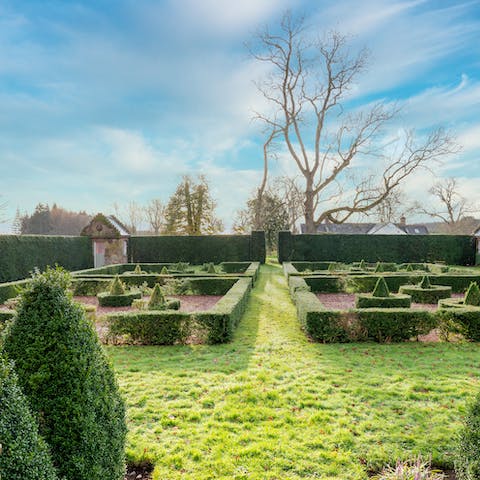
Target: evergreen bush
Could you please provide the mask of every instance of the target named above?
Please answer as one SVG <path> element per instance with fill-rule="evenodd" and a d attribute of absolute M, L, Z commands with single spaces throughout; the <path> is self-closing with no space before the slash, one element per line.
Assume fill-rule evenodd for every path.
<path fill-rule="evenodd" d="M 112 295 L 121 295 L 125 293 L 125 288 L 123 284 L 118 275 L 116 275 L 109 287 L 109 293 Z"/>
<path fill-rule="evenodd" d="M 472 306 L 476 306 L 476 307 L 480 306 L 480 290 L 478 285 L 476 282 L 472 282 L 469 287 L 465 295 L 464 302 L 465 305 Z"/>
<path fill-rule="evenodd" d="M 69 274 L 61 269 L 48 269 L 42 274 L 36 273 L 22 296 L 15 321 L 9 325 L 4 340 L 4 351 L 15 363 L 20 385 L 28 399 L 32 409 L 40 420 L 40 432 L 51 447 L 52 458 L 59 475 L 67 480 L 122 480 L 124 473 L 124 446 L 126 431 L 124 404 L 120 396 L 113 372 L 90 322 L 86 318 L 82 307 L 73 301 L 67 290 L 70 282 Z"/>
<path fill-rule="evenodd" d="M 383 277 L 380 277 L 377 282 L 373 291 L 372 296 L 374 297 L 378 297 L 385 298 L 390 296 L 390 292 L 388 287 Z"/>
<path fill-rule="evenodd" d="M 38 432 L 38 426 L 29 408 L 27 400 L 19 387 L 17 377 L 13 370 L 13 366 L 0 356 L 0 480 L 56 480 L 57 476 L 46 443 L 40 436 Z"/>
<path fill-rule="evenodd" d="M 157 283 L 154 288 L 149 301 L 148 304 L 148 309 L 153 310 L 164 309 L 166 305 L 166 302 L 163 294 L 159 284 Z"/>

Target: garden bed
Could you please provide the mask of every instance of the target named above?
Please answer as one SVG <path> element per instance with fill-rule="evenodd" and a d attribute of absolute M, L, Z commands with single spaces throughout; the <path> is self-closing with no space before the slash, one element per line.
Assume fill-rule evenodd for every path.
<path fill-rule="evenodd" d="M 329 293 L 316 293 L 315 295 L 327 310 L 347 310 L 355 308 L 355 295 L 346 293 L 337 293 L 333 294 Z M 417 310 L 437 311 L 439 305 L 435 304 L 428 304 L 412 303 L 410 308 Z M 452 298 L 463 298 L 463 294 L 452 294 Z"/>
<path fill-rule="evenodd" d="M 192 312 L 208 310 L 214 307 L 218 301 L 223 297 L 219 295 L 169 295 L 169 298 L 174 298 L 180 300 L 180 307 L 179 311 L 184 312 Z M 100 307 L 96 296 L 75 296 L 74 299 L 78 302 L 87 305 L 92 305 L 96 306 L 96 314 L 100 316 L 108 313 L 136 311 L 139 310 L 131 306 L 123 307 Z M 150 297 L 146 296 L 144 299 L 148 301 Z"/>

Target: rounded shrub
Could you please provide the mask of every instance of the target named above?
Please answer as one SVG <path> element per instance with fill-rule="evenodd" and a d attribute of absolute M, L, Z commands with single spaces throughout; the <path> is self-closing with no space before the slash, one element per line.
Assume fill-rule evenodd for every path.
<path fill-rule="evenodd" d="M 45 441 L 40 437 L 36 421 L 29 408 L 27 400 L 19 387 L 17 378 L 12 365 L 0 357 L 0 479 L 11 480 L 56 480 L 57 476 Z"/>
<path fill-rule="evenodd" d="M 105 307 L 116 307 L 131 306 L 135 299 L 140 299 L 142 296 L 141 291 L 136 290 L 125 293 L 116 295 L 106 292 L 101 292 L 97 294 L 97 298 L 100 306 Z"/>
<path fill-rule="evenodd" d="M 60 477 L 69 480 L 121 480 L 124 473 L 124 446 L 126 431 L 124 404 L 119 394 L 113 371 L 106 357 L 90 322 L 85 317 L 83 308 L 74 302 L 68 292 L 70 277 L 63 269 L 48 269 L 42 274 L 36 273 L 22 296 L 14 322 L 9 325 L 4 340 L 4 351 L 15 363 L 20 385 L 28 399 L 32 410 L 40 418 L 39 431 L 51 447 L 52 459 Z"/>
<path fill-rule="evenodd" d="M 410 295 L 415 303 L 433 304 L 437 304 L 439 300 L 451 297 L 452 290 L 451 286 L 431 285 L 428 275 L 425 275 L 419 285 L 404 285 L 399 288 L 399 293 Z"/>
<path fill-rule="evenodd" d="M 455 466 L 455 470 L 458 480 L 478 480 L 480 477 L 480 395 L 477 396 L 473 403 L 469 406 L 465 420 L 463 429 L 460 434 L 457 447 Z"/>

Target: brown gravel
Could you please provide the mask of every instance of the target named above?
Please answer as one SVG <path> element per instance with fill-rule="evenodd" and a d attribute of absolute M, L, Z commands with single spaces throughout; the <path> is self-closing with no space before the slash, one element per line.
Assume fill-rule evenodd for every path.
<path fill-rule="evenodd" d="M 211 295 L 207 296 L 197 295 L 173 295 L 168 297 L 178 299 L 180 300 L 180 312 L 193 312 L 211 309 L 223 296 L 215 296 Z M 74 300 L 84 304 L 95 305 L 97 309 L 96 311 L 97 315 L 102 315 L 113 312 L 134 311 L 135 309 L 131 307 L 100 307 L 98 304 L 98 300 L 96 296 L 75 296 Z M 149 297 L 142 297 L 148 301 Z"/>
<path fill-rule="evenodd" d="M 324 293 L 317 293 L 316 296 L 325 307 L 326 309 L 337 310 L 346 310 L 350 309 L 355 308 L 355 294 L 339 293 L 332 294 Z M 423 310 L 436 311 L 438 307 L 437 304 L 424 304 L 412 303 L 411 307 L 412 309 Z M 463 294 L 454 293 L 452 296 L 454 298 L 462 298 Z"/>

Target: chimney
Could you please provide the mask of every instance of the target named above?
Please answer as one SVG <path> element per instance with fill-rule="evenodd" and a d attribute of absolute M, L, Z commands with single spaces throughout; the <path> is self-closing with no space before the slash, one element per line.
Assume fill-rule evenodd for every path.
<path fill-rule="evenodd" d="M 400 219 L 400 224 L 401 226 L 405 226 L 406 224 L 406 217 L 404 216 L 403 215 Z"/>

